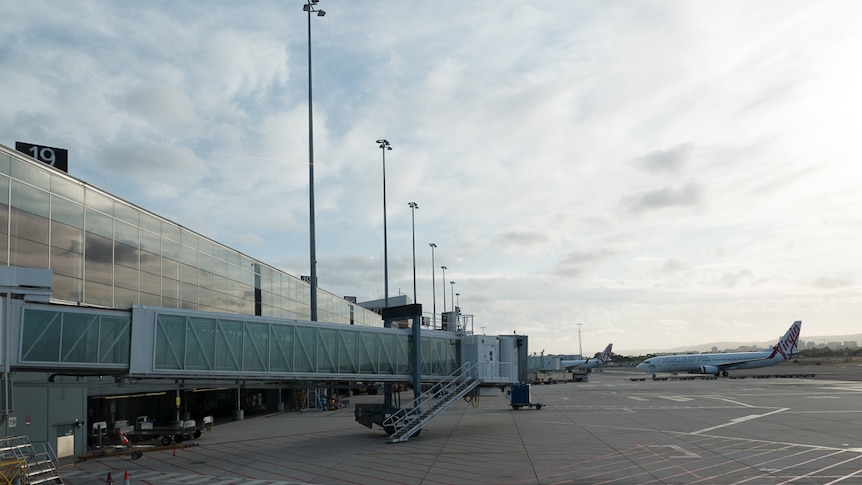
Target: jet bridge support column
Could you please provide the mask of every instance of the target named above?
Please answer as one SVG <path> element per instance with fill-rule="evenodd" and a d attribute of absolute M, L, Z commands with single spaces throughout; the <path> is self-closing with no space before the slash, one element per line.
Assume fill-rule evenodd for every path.
<path fill-rule="evenodd" d="M 244 411 L 241 405 L 241 391 L 242 387 L 241 385 L 236 388 L 236 408 L 233 412 L 233 421 L 240 421 L 244 420 Z"/>
<path fill-rule="evenodd" d="M 421 335 L 422 305 L 415 303 L 413 304 L 383 308 L 381 314 L 386 326 L 391 327 L 392 323 L 399 322 L 406 325 L 406 322 L 412 322 L 412 365 L 413 369 L 412 382 L 414 390 L 414 399 L 418 399 L 421 394 L 421 382 L 422 378 L 421 357 Z M 391 404 L 389 394 L 387 391 L 386 404 Z M 399 328 L 404 328 L 399 325 Z"/>
<path fill-rule="evenodd" d="M 413 342 L 412 348 L 413 356 L 413 389 L 414 399 L 418 407 L 422 389 L 421 343 L 421 320 L 422 318 L 421 313 L 413 316 L 412 330 Z"/>

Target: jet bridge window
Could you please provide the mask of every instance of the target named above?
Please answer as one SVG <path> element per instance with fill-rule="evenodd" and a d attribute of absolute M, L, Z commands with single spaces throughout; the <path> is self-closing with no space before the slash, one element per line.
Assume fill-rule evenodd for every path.
<path fill-rule="evenodd" d="M 128 364 L 130 343 L 130 317 L 122 315 L 110 315 L 98 313 L 71 311 L 55 311 L 27 308 L 24 312 L 21 339 L 21 362 L 51 362 L 93 364 Z"/>

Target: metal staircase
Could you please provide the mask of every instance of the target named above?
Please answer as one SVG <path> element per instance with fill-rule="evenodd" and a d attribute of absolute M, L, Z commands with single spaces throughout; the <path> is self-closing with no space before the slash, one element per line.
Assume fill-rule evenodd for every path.
<path fill-rule="evenodd" d="M 29 485 L 40 484 L 62 484 L 63 482 L 59 475 L 57 457 L 53 450 L 48 443 L 37 443 L 41 446 L 42 450 L 38 452 L 27 436 L 0 437 L 0 462 L 19 463 L 23 465 L 23 473 L 26 477 L 23 482 Z M 8 469 L 15 470 L 15 466 Z M 10 479 L 9 483 L 15 483 Z M 0 478 L 10 478 L 4 476 Z"/>
<path fill-rule="evenodd" d="M 480 382 L 475 376 L 478 363 L 464 363 L 460 368 L 424 392 L 407 407 L 399 410 L 388 417 L 382 422 L 385 430 L 394 430 L 389 437 L 389 443 L 404 442 L 419 432 L 423 426 L 456 401 L 464 396 L 477 387 Z"/>

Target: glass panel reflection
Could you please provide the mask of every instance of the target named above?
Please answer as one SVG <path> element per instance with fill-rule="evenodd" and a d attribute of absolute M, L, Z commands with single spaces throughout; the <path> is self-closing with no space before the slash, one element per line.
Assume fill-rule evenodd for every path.
<path fill-rule="evenodd" d="M 182 316 L 168 315 L 157 315 L 156 321 L 155 367 L 158 369 L 182 369 L 184 363 L 185 333 L 185 328 L 186 318 Z"/>
<path fill-rule="evenodd" d="M 129 316 L 114 316 L 102 315 L 100 321 L 100 341 L 99 345 L 100 351 L 99 358 L 99 362 L 105 364 L 129 364 L 130 341 L 131 321 Z"/>
<path fill-rule="evenodd" d="M 24 320 L 22 326 L 21 361 L 54 362 L 58 361 L 60 353 L 60 341 L 62 317 L 61 312 L 53 311 L 29 310 L 24 312 Z"/>
<path fill-rule="evenodd" d="M 51 256 L 50 267 L 55 275 L 63 275 L 80 279 L 83 277 L 83 255 L 63 249 L 50 248 L 50 258 Z"/>
<path fill-rule="evenodd" d="M 215 367 L 215 362 L 216 320 L 213 318 L 208 318 L 190 317 L 187 332 L 187 341 L 189 344 L 187 348 L 186 360 L 186 368 L 192 370 L 213 370 Z"/>
<path fill-rule="evenodd" d="M 243 371 L 260 371 L 262 372 L 267 370 L 267 356 L 269 328 L 267 324 L 245 322 L 245 329 L 243 355 Z"/>
<path fill-rule="evenodd" d="M 338 341 L 337 331 L 332 329 L 324 329 L 320 328 L 318 332 L 318 342 L 316 347 L 317 361 L 317 372 L 335 373 L 336 369 L 336 359 L 338 355 L 338 351 L 337 347 Z"/>
<path fill-rule="evenodd" d="M 224 320 L 218 320 L 217 325 L 218 331 L 216 345 L 216 369 L 226 371 L 241 371 L 242 348 L 241 344 L 242 340 L 242 322 L 238 321 Z"/>
<path fill-rule="evenodd" d="M 271 330 L 272 334 L 271 339 L 271 351 L 270 370 L 274 372 L 292 372 L 293 368 L 292 361 L 294 341 L 294 327 L 287 325 L 274 325 Z"/>
<path fill-rule="evenodd" d="M 67 313 L 63 315 L 62 347 L 61 362 L 97 363 L 98 347 L 99 319 L 98 315 L 75 313 Z"/>
<path fill-rule="evenodd" d="M 296 351 L 294 356 L 295 372 L 314 372 L 314 364 L 313 357 L 315 354 L 314 350 L 316 345 L 316 333 L 314 328 L 304 327 L 296 327 Z"/>

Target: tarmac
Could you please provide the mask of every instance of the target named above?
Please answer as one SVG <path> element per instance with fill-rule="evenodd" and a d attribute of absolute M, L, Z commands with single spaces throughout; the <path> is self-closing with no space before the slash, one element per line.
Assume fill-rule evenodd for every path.
<path fill-rule="evenodd" d="M 67 485 L 105 484 L 109 472 L 117 485 L 128 471 L 130 484 L 284 485 L 305 484 L 737 484 L 862 484 L 862 364 L 851 363 L 839 366 L 801 366 L 788 364 L 755 371 L 735 371 L 730 378 L 653 380 L 632 369 L 611 368 L 592 373 L 588 382 L 531 386 L 531 401 L 543 403 L 542 408 L 512 409 L 503 394 L 453 404 L 406 443 L 389 444 L 383 430 L 365 428 L 354 421 L 353 403 L 382 401 L 382 396 L 353 396 L 349 407 L 333 411 L 275 413 L 217 425 L 186 449 L 145 452 L 137 461 L 125 456 L 61 460 L 61 476 Z"/>

